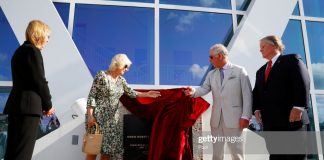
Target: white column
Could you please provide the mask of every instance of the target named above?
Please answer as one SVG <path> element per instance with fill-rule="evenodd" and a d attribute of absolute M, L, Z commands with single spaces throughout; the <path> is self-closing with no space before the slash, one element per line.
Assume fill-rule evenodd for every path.
<path fill-rule="evenodd" d="M 245 67 L 250 77 L 252 85 L 253 87 L 255 80 L 255 74 L 257 70 L 266 62 L 261 59 L 263 59 L 259 50 L 259 40 L 264 37 L 268 35 L 276 35 L 281 37 L 288 23 L 290 17 L 296 4 L 297 0 L 253 0 L 248 8 L 247 13 L 243 18 L 234 35 L 228 47 L 230 54 L 229 52 L 230 61 Z"/>

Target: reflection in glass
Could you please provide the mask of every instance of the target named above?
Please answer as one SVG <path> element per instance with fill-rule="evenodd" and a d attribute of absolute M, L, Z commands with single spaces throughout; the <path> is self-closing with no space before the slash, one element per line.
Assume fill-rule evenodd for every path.
<path fill-rule="evenodd" d="M 0 9 L 0 81 L 10 81 L 12 80 L 11 73 L 11 58 L 14 52 L 19 45 L 18 40 L 17 40 L 15 35 L 3 12 L 1 8 Z"/>
<path fill-rule="evenodd" d="M 107 6 L 77 4 L 75 8 L 75 14 L 73 36 L 74 41 L 78 48 L 90 71 L 93 76 L 100 70 L 107 70 L 109 64 L 113 56 L 118 53 L 126 53 L 133 63 L 129 71 L 125 73 L 125 77 L 129 83 L 136 84 L 154 84 L 154 10 L 146 8 L 125 7 Z"/>
<path fill-rule="evenodd" d="M 3 113 L 4 108 L 9 95 L 9 93 L 1 93 L 0 91 L 0 112 Z"/>
<path fill-rule="evenodd" d="M 246 11 L 248 7 L 250 4 L 251 0 L 236 0 L 236 9 L 239 10 Z"/>
<path fill-rule="evenodd" d="M 306 64 L 306 59 L 302 33 L 301 22 L 298 20 L 289 20 L 289 22 L 286 28 L 282 37 L 283 43 L 285 44 L 285 48 L 284 52 L 285 54 L 296 53 L 300 55 L 304 63 Z"/>
<path fill-rule="evenodd" d="M 299 4 L 298 1 L 294 9 L 293 14 L 294 15 L 299 16 L 300 14 L 299 8 Z"/>
<path fill-rule="evenodd" d="M 310 94 L 309 99 L 308 114 L 310 122 L 310 124 L 308 126 L 307 130 L 310 131 L 315 131 L 315 125 L 314 120 L 313 107 L 311 99 L 311 95 Z"/>
<path fill-rule="evenodd" d="M 70 4 L 68 3 L 61 3 L 55 2 L 53 3 L 57 10 L 62 20 L 66 27 L 67 29 L 68 25 L 69 12 Z"/>
<path fill-rule="evenodd" d="M 5 106 L 7 100 L 11 89 L 11 87 L 0 87 L 0 113 L 3 113 L 3 110 Z"/>
<path fill-rule="evenodd" d="M 237 15 L 237 25 L 239 25 L 243 17 L 243 15 Z"/>
<path fill-rule="evenodd" d="M 132 2 L 139 2 L 150 3 L 154 3 L 154 0 L 116 0 L 114 1 L 119 1 Z"/>
<path fill-rule="evenodd" d="M 160 13 L 160 83 L 164 85 L 199 85 L 210 64 L 208 56 L 209 54 L 209 48 L 216 43 L 227 43 L 228 39 L 230 39 L 233 32 L 232 25 L 232 17 L 228 14 L 224 14 L 206 13 L 185 11 L 167 10 L 161 10 Z"/>
<path fill-rule="evenodd" d="M 318 17 L 322 17 L 323 19 L 324 15 L 324 11 L 323 9 L 324 5 L 324 1 L 322 0 L 303 0 L 302 3 L 303 1 L 304 12 L 305 16 Z"/>
<path fill-rule="evenodd" d="M 321 132 L 322 131 L 324 131 L 324 95 L 316 95 L 317 108 L 318 112 L 319 124 Z"/>
<path fill-rule="evenodd" d="M 314 120 L 313 107 L 311 99 L 311 94 L 309 97 L 309 104 L 308 108 L 309 106 L 308 110 L 307 110 L 310 122 L 308 126 L 307 124 L 307 131 L 315 131 L 315 125 Z M 307 156 L 307 160 L 318 160 L 318 155 L 314 154 L 308 154 Z"/>
<path fill-rule="evenodd" d="M 231 9 L 231 0 L 160 0 L 160 3 L 163 4 L 172 4 L 179 5 L 192 6 L 205 7 L 218 8 L 227 9 Z"/>
<path fill-rule="evenodd" d="M 324 89 L 324 44 L 323 46 L 324 38 L 324 23 L 318 22 L 314 22 L 306 21 L 306 25 L 308 37 L 310 53 L 311 58 L 312 68 L 314 80 L 315 89 Z"/>

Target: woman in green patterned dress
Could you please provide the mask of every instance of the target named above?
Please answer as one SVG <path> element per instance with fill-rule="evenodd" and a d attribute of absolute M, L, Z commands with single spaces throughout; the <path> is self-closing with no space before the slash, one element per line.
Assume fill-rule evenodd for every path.
<path fill-rule="evenodd" d="M 101 160 L 117 160 L 122 159 L 123 151 L 122 134 L 122 126 L 120 122 L 120 105 L 119 98 L 125 93 L 129 96 L 133 98 L 140 97 L 148 97 L 155 98 L 161 95 L 158 91 L 139 92 L 135 91 L 129 87 L 126 81 L 122 75 L 130 68 L 131 62 L 125 54 L 116 54 L 113 58 L 109 67 L 108 71 L 99 71 L 96 76 L 93 82 L 88 98 L 87 103 L 86 126 L 90 128 L 93 132 L 95 129 L 94 125 L 96 121 L 98 123 L 103 134 L 103 139 L 101 151 Z M 97 155 L 87 155 L 86 158 L 88 160 L 95 160 Z"/>

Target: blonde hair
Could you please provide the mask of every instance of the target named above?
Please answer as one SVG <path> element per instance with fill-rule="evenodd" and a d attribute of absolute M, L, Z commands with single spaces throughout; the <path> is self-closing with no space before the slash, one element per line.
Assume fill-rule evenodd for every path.
<path fill-rule="evenodd" d="M 33 20 L 31 21 L 30 21 L 26 30 L 25 35 L 27 41 L 29 41 L 38 48 L 41 49 L 44 45 L 46 43 L 45 39 L 47 35 L 48 37 L 51 32 L 51 30 L 49 26 L 43 22 L 39 20 Z"/>
<path fill-rule="evenodd" d="M 210 49 L 214 55 L 221 54 L 225 55 L 226 57 L 228 55 L 228 51 L 224 45 L 222 44 L 214 44 Z"/>
<path fill-rule="evenodd" d="M 111 71 L 115 71 L 117 69 L 121 69 L 125 67 L 129 68 L 132 63 L 129 59 L 126 54 L 125 54 L 119 53 L 121 54 L 117 54 L 113 57 L 109 66 L 109 69 L 107 70 Z"/>
<path fill-rule="evenodd" d="M 272 45 L 276 47 L 280 52 L 281 54 L 285 48 L 285 47 L 281 39 L 277 36 L 273 35 L 268 35 L 270 36 L 267 36 L 261 39 L 260 42 L 264 42 Z"/>

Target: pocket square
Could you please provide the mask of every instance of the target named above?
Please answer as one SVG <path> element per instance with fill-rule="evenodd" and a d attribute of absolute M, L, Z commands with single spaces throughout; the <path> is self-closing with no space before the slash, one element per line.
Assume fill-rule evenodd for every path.
<path fill-rule="evenodd" d="M 228 78 L 230 80 L 238 77 L 235 76 L 232 76 Z"/>

